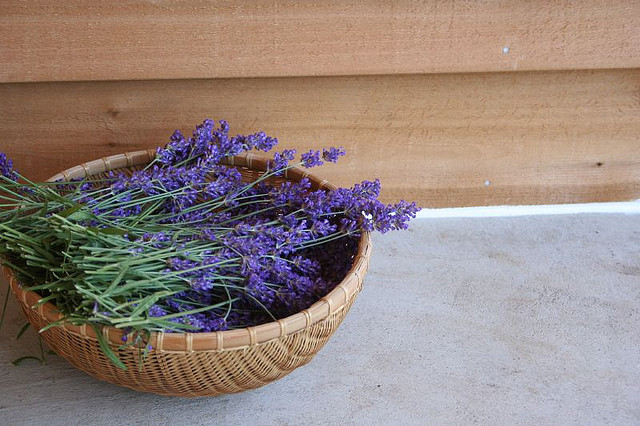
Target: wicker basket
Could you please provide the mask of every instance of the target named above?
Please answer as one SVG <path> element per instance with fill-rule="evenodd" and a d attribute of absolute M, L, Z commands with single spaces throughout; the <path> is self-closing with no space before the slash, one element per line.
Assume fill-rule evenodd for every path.
<path fill-rule="evenodd" d="M 67 324 L 44 331 L 41 336 L 53 350 L 76 367 L 101 380 L 141 391 L 174 396 L 213 396 L 256 388 L 278 379 L 310 361 L 325 344 L 344 318 L 360 289 L 367 269 L 371 250 L 370 235 L 363 233 L 353 265 L 345 278 L 334 290 L 310 307 L 292 316 L 255 327 L 211 333 L 153 333 L 149 343 L 154 347 L 140 369 L 137 350 L 133 348 L 120 348 L 123 331 L 107 326 L 101 330 L 114 351 L 128 368 L 124 371 L 113 365 L 100 349 L 95 333 L 91 327 Z M 68 179 L 89 176 L 99 177 L 104 173 L 115 169 L 134 170 L 149 163 L 155 155 L 153 149 L 112 156 L 73 167 L 55 176 L 49 180 Z M 61 317 L 54 305 L 47 303 L 34 307 L 40 298 L 38 294 L 23 290 L 10 269 L 4 268 L 11 287 L 30 323 L 38 330 Z M 251 154 L 229 158 L 227 164 L 237 166 L 245 178 L 250 179 L 266 169 L 266 159 Z M 305 176 L 309 178 L 314 189 L 321 188 L 329 189 L 334 187 L 299 169 L 291 169 L 284 177 L 290 180 L 299 180 Z"/>

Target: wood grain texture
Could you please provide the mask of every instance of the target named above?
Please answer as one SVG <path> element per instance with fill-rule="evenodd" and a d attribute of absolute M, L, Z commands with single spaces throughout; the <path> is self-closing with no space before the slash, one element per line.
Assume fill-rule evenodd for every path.
<path fill-rule="evenodd" d="M 233 132 L 265 131 L 280 138 L 281 146 L 308 149 L 331 145 L 344 145 L 349 154 L 342 165 L 318 169 L 319 174 L 344 187 L 362 179 L 381 178 L 386 202 L 403 198 L 419 201 L 423 206 L 445 206 L 552 203 L 624 200 L 640 197 L 640 70 L 593 71 L 296 78 L 9 84 L 0 85 L 0 123 L 2 130 L 0 149 L 15 159 L 16 166 L 31 178 L 44 179 L 63 169 L 98 157 L 165 144 L 175 127 L 188 131 L 205 117 L 225 118 L 231 123 Z"/>
<path fill-rule="evenodd" d="M 468 1 L 336 1 L 328 2 L 306 1 L 231 1 L 215 2 L 195 1 L 136 1 L 104 2 L 96 0 L 56 2 L 5 0 L 0 10 L 0 82 L 160 79 L 390 74 L 615 68 L 640 67 L 640 1 L 607 0 L 563 1 L 490 0 Z"/>

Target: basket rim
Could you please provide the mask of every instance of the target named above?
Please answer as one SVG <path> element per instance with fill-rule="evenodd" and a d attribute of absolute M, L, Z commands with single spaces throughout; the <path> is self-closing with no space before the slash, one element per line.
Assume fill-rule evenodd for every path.
<path fill-rule="evenodd" d="M 330 292 L 308 308 L 290 316 L 263 324 L 239 329 L 211 332 L 152 332 L 148 342 L 155 352 L 201 352 L 238 350 L 276 340 L 296 333 L 314 324 L 324 320 L 348 306 L 349 302 L 359 293 L 367 270 L 372 247 L 370 233 L 363 230 L 352 267 L 341 282 Z M 69 168 L 51 177 L 46 181 L 67 180 L 75 178 L 82 178 L 104 172 L 147 164 L 155 158 L 156 149 L 148 149 L 109 156 Z M 34 309 L 48 323 L 60 320 L 62 315 L 51 301 L 40 305 L 41 296 L 34 292 L 22 289 L 11 268 L 3 266 L 4 273 L 7 275 L 11 289 L 24 307 Z M 269 157 L 249 153 L 245 153 L 240 155 L 226 158 L 225 164 L 238 166 L 264 172 L 268 166 Z M 299 168 L 292 168 L 285 173 L 283 177 L 298 181 L 306 176 L 315 188 L 334 189 L 335 186 Z M 93 327 L 85 325 L 79 326 L 64 322 L 59 327 L 69 332 L 90 340 L 98 340 Z M 102 326 L 102 336 L 113 345 L 122 345 L 123 330 L 110 326 Z"/>

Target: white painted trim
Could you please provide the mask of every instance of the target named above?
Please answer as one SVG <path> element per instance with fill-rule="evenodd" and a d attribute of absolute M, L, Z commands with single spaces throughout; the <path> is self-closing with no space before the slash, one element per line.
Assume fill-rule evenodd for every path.
<path fill-rule="evenodd" d="M 423 209 L 417 213 L 417 218 L 443 218 L 466 217 L 504 217 L 538 215 L 559 215 L 566 214 L 601 213 L 640 214 L 640 200 L 625 202 L 591 203 L 579 204 L 541 205 L 492 206 L 471 207 L 451 208 Z"/>

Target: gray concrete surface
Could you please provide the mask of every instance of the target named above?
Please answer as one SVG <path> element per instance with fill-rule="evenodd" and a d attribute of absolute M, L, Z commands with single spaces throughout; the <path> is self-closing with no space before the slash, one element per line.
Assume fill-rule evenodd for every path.
<path fill-rule="evenodd" d="M 270 424 L 283 425 L 316 424 L 640 424 L 640 215 L 574 215 L 503 218 L 418 220 L 408 232 L 376 236 L 371 268 L 362 294 L 336 335 L 312 362 L 282 380 L 255 391 L 215 398 L 179 399 L 139 393 L 97 381 L 71 367 L 58 357 L 49 357 L 49 366 L 27 363 L 15 368 L 9 363 L 17 357 L 37 351 L 33 333 L 16 342 L 15 335 L 23 322 L 12 303 L 7 325 L 0 332 L 0 423 L 8 425 L 31 424 Z"/>

